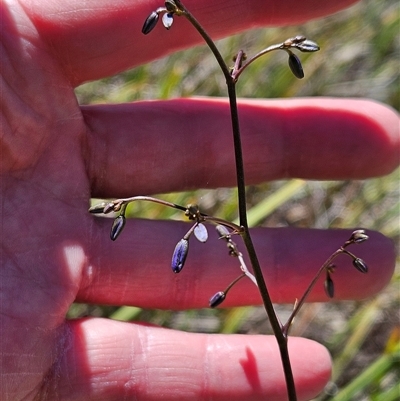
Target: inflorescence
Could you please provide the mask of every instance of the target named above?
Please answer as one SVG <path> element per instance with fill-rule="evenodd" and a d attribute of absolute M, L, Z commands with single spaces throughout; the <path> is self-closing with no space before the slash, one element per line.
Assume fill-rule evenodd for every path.
<path fill-rule="evenodd" d="M 137 196 L 131 198 L 119 199 L 98 204 L 89 209 L 90 213 L 97 214 L 106 214 L 119 212 L 118 216 L 114 218 L 110 234 L 111 240 L 115 241 L 120 235 L 126 224 L 126 208 L 129 203 L 137 201 L 147 201 L 157 203 L 183 211 L 190 221 L 194 221 L 194 223 L 185 235 L 178 242 L 172 255 L 171 266 L 173 272 L 177 274 L 181 272 L 185 264 L 189 250 L 189 241 L 193 234 L 199 242 L 206 242 L 208 238 L 208 232 L 204 223 L 214 223 L 220 239 L 225 240 L 230 255 L 238 258 L 241 273 L 224 291 L 220 291 L 211 297 L 209 303 L 212 308 L 221 304 L 225 299 L 229 290 L 242 278 L 247 277 L 257 286 L 257 282 L 254 276 L 247 267 L 242 254 L 232 239 L 232 235 L 242 235 L 244 231 L 243 227 L 221 219 L 202 214 L 196 204 L 185 207 L 169 202 L 147 196 Z M 304 77 L 304 72 L 300 59 L 292 50 L 298 50 L 302 52 L 314 52 L 320 49 L 316 43 L 301 35 L 297 35 L 280 43 L 266 48 L 250 58 L 241 50 L 233 59 L 236 65 L 229 70 L 232 78 L 236 81 L 247 66 L 263 55 L 276 50 L 282 50 L 288 53 L 288 62 L 290 69 L 295 76 L 300 79 Z M 297 302 L 295 310 L 299 308 L 322 272 L 326 273 L 325 286 L 325 291 L 328 297 L 334 298 L 334 284 L 332 275 L 336 267 L 331 261 L 339 254 L 347 254 L 352 260 L 353 266 L 362 273 L 367 273 L 368 269 L 366 263 L 346 249 L 350 245 L 364 242 L 369 238 L 363 230 L 355 230 L 351 236 L 327 261 L 320 269 L 314 279 L 309 286 L 300 302 Z M 155 28 L 161 16 L 162 24 L 168 31 L 171 27 L 175 16 L 186 16 L 196 26 L 197 22 L 194 18 L 185 8 L 180 0 L 167 0 L 163 6 L 150 13 L 143 24 L 142 33 L 147 35 Z"/>
<path fill-rule="evenodd" d="M 175 17 L 184 16 L 200 34 L 214 55 L 225 77 L 228 91 L 232 123 L 232 130 L 234 142 L 240 225 L 201 213 L 196 205 L 183 206 L 148 196 L 138 196 L 105 202 L 95 205 L 89 209 L 90 213 L 97 214 L 118 213 L 113 222 L 110 234 L 111 240 L 115 241 L 120 235 L 126 224 L 126 208 L 129 203 L 137 201 L 144 201 L 153 202 L 182 211 L 193 224 L 184 236 L 178 242 L 172 254 L 171 269 L 176 274 L 180 273 L 184 267 L 189 253 L 189 241 L 193 236 L 202 243 L 208 240 L 207 222 L 215 225 L 220 239 L 226 243 L 229 255 L 237 259 L 240 269 L 240 275 L 227 286 L 223 291 L 219 291 L 210 298 L 209 303 L 210 307 L 215 308 L 225 300 L 230 289 L 238 282 L 245 277 L 249 278 L 259 289 L 265 308 L 278 343 L 286 381 L 288 398 L 292 401 L 297 399 L 296 392 L 287 345 L 288 334 L 293 320 L 322 274 L 325 274 L 325 292 L 329 298 L 333 298 L 335 293 L 333 277 L 334 271 L 338 268 L 332 263 L 339 254 L 350 256 L 353 265 L 360 273 L 367 273 L 368 268 L 365 262 L 346 249 L 351 245 L 361 243 L 369 239 L 364 230 L 355 230 L 348 240 L 333 253 L 319 269 L 300 299 L 296 301 L 293 311 L 283 326 L 274 309 L 251 238 L 247 222 L 244 171 L 236 97 L 235 86 L 240 76 L 249 65 L 262 56 L 272 51 L 281 50 L 288 54 L 288 65 L 294 76 L 300 79 L 304 78 L 304 71 L 299 57 L 295 54 L 294 50 L 302 52 L 317 52 L 320 48 L 316 43 L 301 35 L 290 38 L 281 43 L 269 46 L 250 58 L 241 49 L 233 59 L 234 67 L 228 67 L 212 39 L 191 13 L 185 8 L 180 0 L 169 0 L 164 2 L 164 6 L 158 8 L 147 17 L 142 28 L 142 33 L 146 35 L 153 31 L 161 17 L 162 24 L 168 31 L 172 26 Z M 246 247 L 248 256 L 251 262 L 253 273 L 247 268 L 244 258 L 233 239 L 235 235 L 241 236 Z"/>
<path fill-rule="evenodd" d="M 288 61 L 289 66 L 293 74 L 300 79 L 304 78 L 304 73 L 300 58 L 291 50 L 295 49 L 304 52 L 315 52 L 321 49 L 318 45 L 319 44 L 307 39 L 304 35 L 300 35 L 290 38 L 279 44 L 271 46 L 263 50 L 250 59 L 245 64 L 241 64 L 247 57 L 243 52 L 238 64 L 239 68 L 238 69 L 232 68 L 230 73 L 237 78 L 246 67 L 261 56 L 274 50 L 284 50 L 289 54 Z M 162 24 L 168 31 L 171 27 L 174 20 L 174 16 L 188 16 L 187 12 L 180 1 L 174 1 L 170 0 L 165 2 L 165 6 L 158 8 L 147 17 L 142 28 L 142 33 L 146 35 L 150 33 L 156 26 L 162 14 Z M 236 60 L 237 56 L 233 59 Z"/>
<path fill-rule="evenodd" d="M 126 221 L 125 212 L 128 204 L 137 201 L 146 201 L 153 202 L 184 211 L 185 216 L 194 223 L 176 245 L 171 260 L 171 269 L 176 274 L 181 272 L 185 264 L 189 251 L 189 240 L 193 236 L 200 242 L 205 243 L 208 239 L 208 231 L 204 223 L 211 223 L 215 225 L 220 239 L 225 241 L 227 245 L 229 255 L 238 259 L 241 273 L 233 282 L 229 284 L 225 290 L 219 291 L 210 298 L 209 305 L 213 308 L 221 304 L 225 299 L 229 290 L 242 278 L 247 277 L 257 286 L 256 280 L 253 274 L 248 269 L 242 253 L 239 250 L 237 245 L 232 239 L 232 235 L 240 235 L 242 232 L 242 228 L 231 222 L 201 213 L 197 205 L 189 205 L 185 207 L 159 199 L 146 196 L 131 197 L 133 198 L 118 199 L 113 201 L 100 203 L 93 206 L 88 211 L 93 214 L 108 214 L 112 212 L 120 212 L 114 219 L 111 227 L 110 236 L 111 240 L 115 241 L 121 233 L 125 226 Z M 325 292 L 329 298 L 334 298 L 334 284 L 332 276 L 336 266 L 330 262 L 340 254 L 348 255 L 352 259 L 352 263 L 355 268 L 362 273 L 368 273 L 368 267 L 364 261 L 346 249 L 349 245 L 361 243 L 369 239 L 364 230 L 355 230 L 351 236 L 333 255 L 321 268 L 317 275 L 318 277 L 324 270 L 326 273 L 325 286 Z"/>

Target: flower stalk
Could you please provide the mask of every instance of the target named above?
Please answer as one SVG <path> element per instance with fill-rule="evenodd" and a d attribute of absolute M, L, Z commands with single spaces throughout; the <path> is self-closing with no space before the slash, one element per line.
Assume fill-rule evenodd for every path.
<path fill-rule="evenodd" d="M 229 290 L 244 277 L 249 278 L 258 288 L 275 336 L 279 349 L 286 382 L 287 393 L 289 401 L 297 401 L 297 396 L 288 349 L 288 341 L 289 331 L 294 319 L 322 274 L 326 273 L 325 286 L 326 295 L 330 298 L 334 298 L 334 282 L 332 276 L 335 269 L 333 262 L 338 255 L 345 254 L 351 258 L 353 266 L 362 273 L 367 273 L 368 268 L 365 262 L 346 249 L 350 245 L 365 242 L 368 238 L 363 229 L 354 231 L 349 239 L 329 257 L 319 269 L 301 297 L 296 303 L 291 314 L 286 323 L 282 324 L 276 313 L 268 290 L 251 236 L 247 216 L 245 174 L 236 91 L 238 79 L 247 67 L 260 57 L 273 51 L 281 50 L 289 54 L 288 63 L 293 75 L 302 80 L 304 73 L 300 58 L 292 51 L 314 52 L 319 50 L 319 46 L 314 42 L 301 35 L 290 38 L 281 43 L 269 46 L 250 58 L 241 50 L 236 55 L 233 68 L 228 67 L 214 42 L 202 26 L 180 0 L 166 0 L 163 7 L 159 7 L 148 16 L 142 28 L 143 34 L 147 35 L 155 28 L 160 19 L 165 29 L 169 30 L 172 26 L 175 16 L 184 16 L 198 32 L 211 50 L 226 80 L 230 111 L 233 140 L 238 198 L 239 225 L 219 218 L 202 213 L 196 205 L 183 206 L 149 196 L 138 196 L 113 200 L 92 206 L 88 211 L 93 214 L 106 214 L 114 212 L 121 212 L 114 220 L 110 236 L 113 241 L 121 234 L 126 222 L 125 215 L 127 204 L 139 201 L 153 202 L 182 211 L 194 223 L 177 244 L 172 255 L 171 267 L 174 273 L 180 273 L 184 266 L 189 252 L 189 240 L 193 234 L 200 242 L 207 242 L 208 233 L 204 223 L 211 223 L 217 225 L 217 231 L 227 243 L 230 255 L 238 258 L 241 274 L 222 291 L 217 292 L 209 299 L 210 307 L 214 308 L 224 301 Z M 247 268 L 243 255 L 232 240 L 232 235 L 241 235 L 254 273 Z"/>

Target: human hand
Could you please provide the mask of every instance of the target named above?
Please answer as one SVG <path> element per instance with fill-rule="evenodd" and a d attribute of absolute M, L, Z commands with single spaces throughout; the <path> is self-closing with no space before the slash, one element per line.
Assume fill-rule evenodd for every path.
<path fill-rule="evenodd" d="M 284 399 L 285 387 L 275 337 L 192 334 L 102 319 L 64 320 L 73 301 L 154 308 L 181 309 L 207 306 L 211 284 L 220 290 L 236 274 L 222 244 L 210 241 L 205 247 L 191 247 L 189 263 L 178 277 L 167 268 L 174 245 L 186 228 L 178 222 L 137 221 L 127 225 L 118 242 L 109 241 L 110 220 L 96 219 L 87 212 L 90 197 L 111 197 L 164 192 L 204 186 L 226 186 L 234 184 L 233 156 L 219 153 L 231 136 L 227 103 L 220 100 L 180 100 L 111 106 L 78 106 L 73 89 L 80 83 L 105 76 L 199 42 L 197 34 L 183 21 L 167 33 L 158 28 L 144 40 L 140 30 L 145 18 L 159 3 L 124 1 L 49 2 L 38 1 L 2 2 L 2 67 L 1 198 L 2 202 L 1 359 L 1 400 L 34 400 L 209 399 Z M 244 152 L 259 163 L 245 166 L 249 182 L 254 183 L 293 175 L 310 178 L 364 178 L 388 173 L 398 164 L 398 117 L 385 106 L 366 101 L 318 99 L 284 101 L 241 101 Z M 301 294 L 323 259 L 348 235 L 342 232 L 255 229 L 254 237 L 273 297 L 278 302 L 291 302 Z M 342 8 L 350 1 L 316 5 L 313 1 L 290 4 L 291 14 L 286 13 L 289 2 L 275 5 L 272 17 L 265 2 L 227 4 L 227 16 L 221 5 L 215 13 L 188 0 L 187 4 L 212 35 L 223 36 L 251 26 L 304 20 Z M 343 269 L 335 278 L 337 299 L 361 298 L 379 291 L 391 277 L 394 263 L 393 245 L 380 234 L 371 233 L 371 240 L 359 252 L 371 268 L 367 275 L 361 275 L 353 269 Z M 320 391 L 329 377 L 330 361 L 325 348 L 306 339 L 291 338 L 289 345 L 299 399 L 308 399 Z M 240 291 L 230 293 L 226 306 L 261 303 L 258 294 L 251 284 L 242 283 Z M 313 300 L 326 299 L 318 287 L 313 293 Z M 283 130 L 282 117 L 288 122 Z"/>

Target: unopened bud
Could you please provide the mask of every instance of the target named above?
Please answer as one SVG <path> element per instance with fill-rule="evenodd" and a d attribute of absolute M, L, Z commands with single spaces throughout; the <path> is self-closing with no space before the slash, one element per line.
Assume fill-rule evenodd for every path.
<path fill-rule="evenodd" d="M 155 27 L 159 19 L 159 14 L 155 11 L 153 11 L 146 19 L 142 28 L 142 33 L 146 35 L 152 31 Z"/>
<path fill-rule="evenodd" d="M 104 207 L 103 212 L 105 214 L 111 213 L 111 212 L 115 211 L 115 204 L 112 202 L 108 202 L 110 203 L 106 203 Z"/>
<path fill-rule="evenodd" d="M 208 238 L 208 233 L 207 229 L 204 224 L 200 223 L 196 225 L 196 226 L 194 229 L 194 234 L 197 239 L 201 242 L 206 242 Z"/>
<path fill-rule="evenodd" d="M 168 30 L 169 30 L 173 23 L 173 14 L 171 13 L 167 13 L 163 15 L 162 20 L 164 27 Z"/>
<path fill-rule="evenodd" d="M 368 267 L 365 262 L 361 259 L 360 258 L 356 258 L 354 259 L 353 260 L 353 264 L 356 269 L 363 273 L 367 273 L 368 271 Z"/>
<path fill-rule="evenodd" d="M 222 225 L 218 225 L 217 224 L 216 229 L 221 238 L 228 238 L 230 237 L 230 233 L 226 227 Z"/>
<path fill-rule="evenodd" d="M 325 291 L 327 295 L 329 298 L 333 298 L 334 296 L 334 283 L 329 272 L 327 272 L 325 283 L 324 282 L 325 287 Z"/>
<path fill-rule="evenodd" d="M 166 2 L 165 0 L 165 5 L 166 9 L 170 12 L 173 12 L 177 10 L 177 7 L 174 1 L 172 0 L 167 0 Z"/>
<path fill-rule="evenodd" d="M 115 218 L 111 229 L 110 236 L 111 240 L 115 241 L 122 231 L 125 225 L 126 220 L 125 216 L 121 215 L 119 215 L 119 216 Z"/>
<path fill-rule="evenodd" d="M 93 214 L 100 214 L 104 213 L 104 208 L 109 204 L 105 202 L 103 202 L 98 204 L 97 204 L 89 208 L 89 212 Z"/>
<path fill-rule="evenodd" d="M 304 78 L 304 73 L 300 59 L 294 53 L 290 53 L 289 56 L 288 63 L 290 68 L 292 72 L 296 77 L 300 79 Z"/>
<path fill-rule="evenodd" d="M 353 232 L 349 240 L 350 241 L 356 243 L 361 243 L 367 240 L 368 240 L 369 236 L 365 234 L 365 231 L 360 229 Z"/>
<path fill-rule="evenodd" d="M 171 265 L 171 267 L 174 273 L 179 273 L 182 269 L 184 266 L 185 261 L 188 253 L 189 245 L 189 241 L 185 239 L 181 239 L 176 246 L 173 255 Z"/>
<path fill-rule="evenodd" d="M 221 304 L 224 300 L 225 300 L 226 296 L 225 292 L 221 291 L 218 292 L 210 298 L 209 302 L 209 306 L 212 308 L 214 308 Z"/>
<path fill-rule="evenodd" d="M 295 46 L 297 49 L 303 52 L 314 52 L 320 50 L 320 48 L 317 43 L 314 42 L 306 39 L 307 40 L 302 41 Z"/>

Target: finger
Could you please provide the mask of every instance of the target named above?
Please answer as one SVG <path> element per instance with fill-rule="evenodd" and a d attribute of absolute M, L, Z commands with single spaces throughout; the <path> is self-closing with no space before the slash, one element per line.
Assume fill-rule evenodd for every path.
<path fill-rule="evenodd" d="M 74 0 L 59 2 L 45 2 L 38 0 L 25 0 L 27 12 L 41 35 L 50 45 L 50 49 L 56 53 L 67 74 L 75 84 L 111 75 L 128 68 L 164 56 L 169 53 L 201 42 L 200 36 L 184 18 L 178 18 L 169 33 L 160 24 L 150 35 L 143 36 L 141 29 L 146 18 L 154 10 L 164 5 L 164 1 L 105 0 L 101 2 L 90 0 L 84 3 Z M 300 3 L 294 0 L 280 2 L 259 0 L 250 2 L 236 1 L 229 2 L 204 0 L 202 2 L 189 0 L 184 3 L 215 39 L 251 28 L 268 25 L 272 26 L 298 23 L 335 12 L 352 4 L 355 0 L 340 0 L 333 2 L 316 2 L 312 0 L 305 0 Z"/>
<path fill-rule="evenodd" d="M 211 188 L 236 185 L 234 155 L 229 107 L 226 100 L 194 99 L 181 99 L 168 101 L 143 102 L 121 105 L 88 106 L 82 108 L 84 117 L 89 129 L 87 153 L 88 169 L 94 197 L 116 197 L 199 188 Z M 239 104 L 246 183 L 254 184 L 270 180 L 294 177 L 313 179 L 360 179 L 387 174 L 399 165 L 399 117 L 392 109 L 372 101 L 348 99 L 315 98 L 311 99 L 260 101 L 241 100 Z"/>
<path fill-rule="evenodd" d="M 208 307 L 208 301 L 216 292 L 224 290 L 230 282 L 241 274 L 238 259 L 229 256 L 226 243 L 219 239 L 215 230 L 209 225 L 210 237 L 206 243 L 199 243 L 194 237 L 189 240 L 189 252 L 183 270 L 178 274 L 174 274 L 171 268 L 171 260 L 175 246 L 188 230 L 191 224 L 167 221 L 128 220 L 124 230 L 115 242 L 109 240 L 110 219 L 96 218 L 90 230 L 91 234 L 86 249 L 86 265 L 82 269 L 82 277 L 77 297 L 78 302 L 119 305 L 133 305 L 145 308 L 182 309 Z M 253 229 L 254 242 L 271 296 L 274 302 L 292 303 L 301 297 L 324 261 L 350 237 L 351 230 L 274 229 Z M 351 258 L 342 255 L 335 260 L 336 269 L 332 276 L 335 288 L 335 299 L 360 299 L 372 296 L 386 285 L 393 273 L 395 258 L 393 243 L 381 234 L 369 231 L 370 238 L 366 243 L 351 247 L 351 251 L 364 260 L 370 268 L 367 274 L 360 273 L 352 264 Z M 242 279 L 230 292 L 223 304 L 227 307 L 232 306 L 262 304 L 258 290 L 250 280 Z M 310 301 L 329 301 L 324 289 L 325 275 L 323 275 L 309 297 Z M 239 237 L 234 237 L 240 251 L 246 253 Z"/>
<path fill-rule="evenodd" d="M 166 399 L 183 400 L 187 401 L 204 399 L 223 400 L 259 400 L 280 401 L 287 398 L 279 353 L 275 338 L 268 336 L 213 335 L 195 334 L 100 319 L 92 319 L 69 322 L 69 338 L 63 345 L 64 352 L 63 359 L 53 377 L 47 383 L 48 399 L 72 400 L 76 401 L 138 399 L 145 401 Z M 289 351 L 299 400 L 309 400 L 321 391 L 330 377 L 330 358 L 325 348 L 318 344 L 309 340 L 298 338 L 289 338 Z"/>

